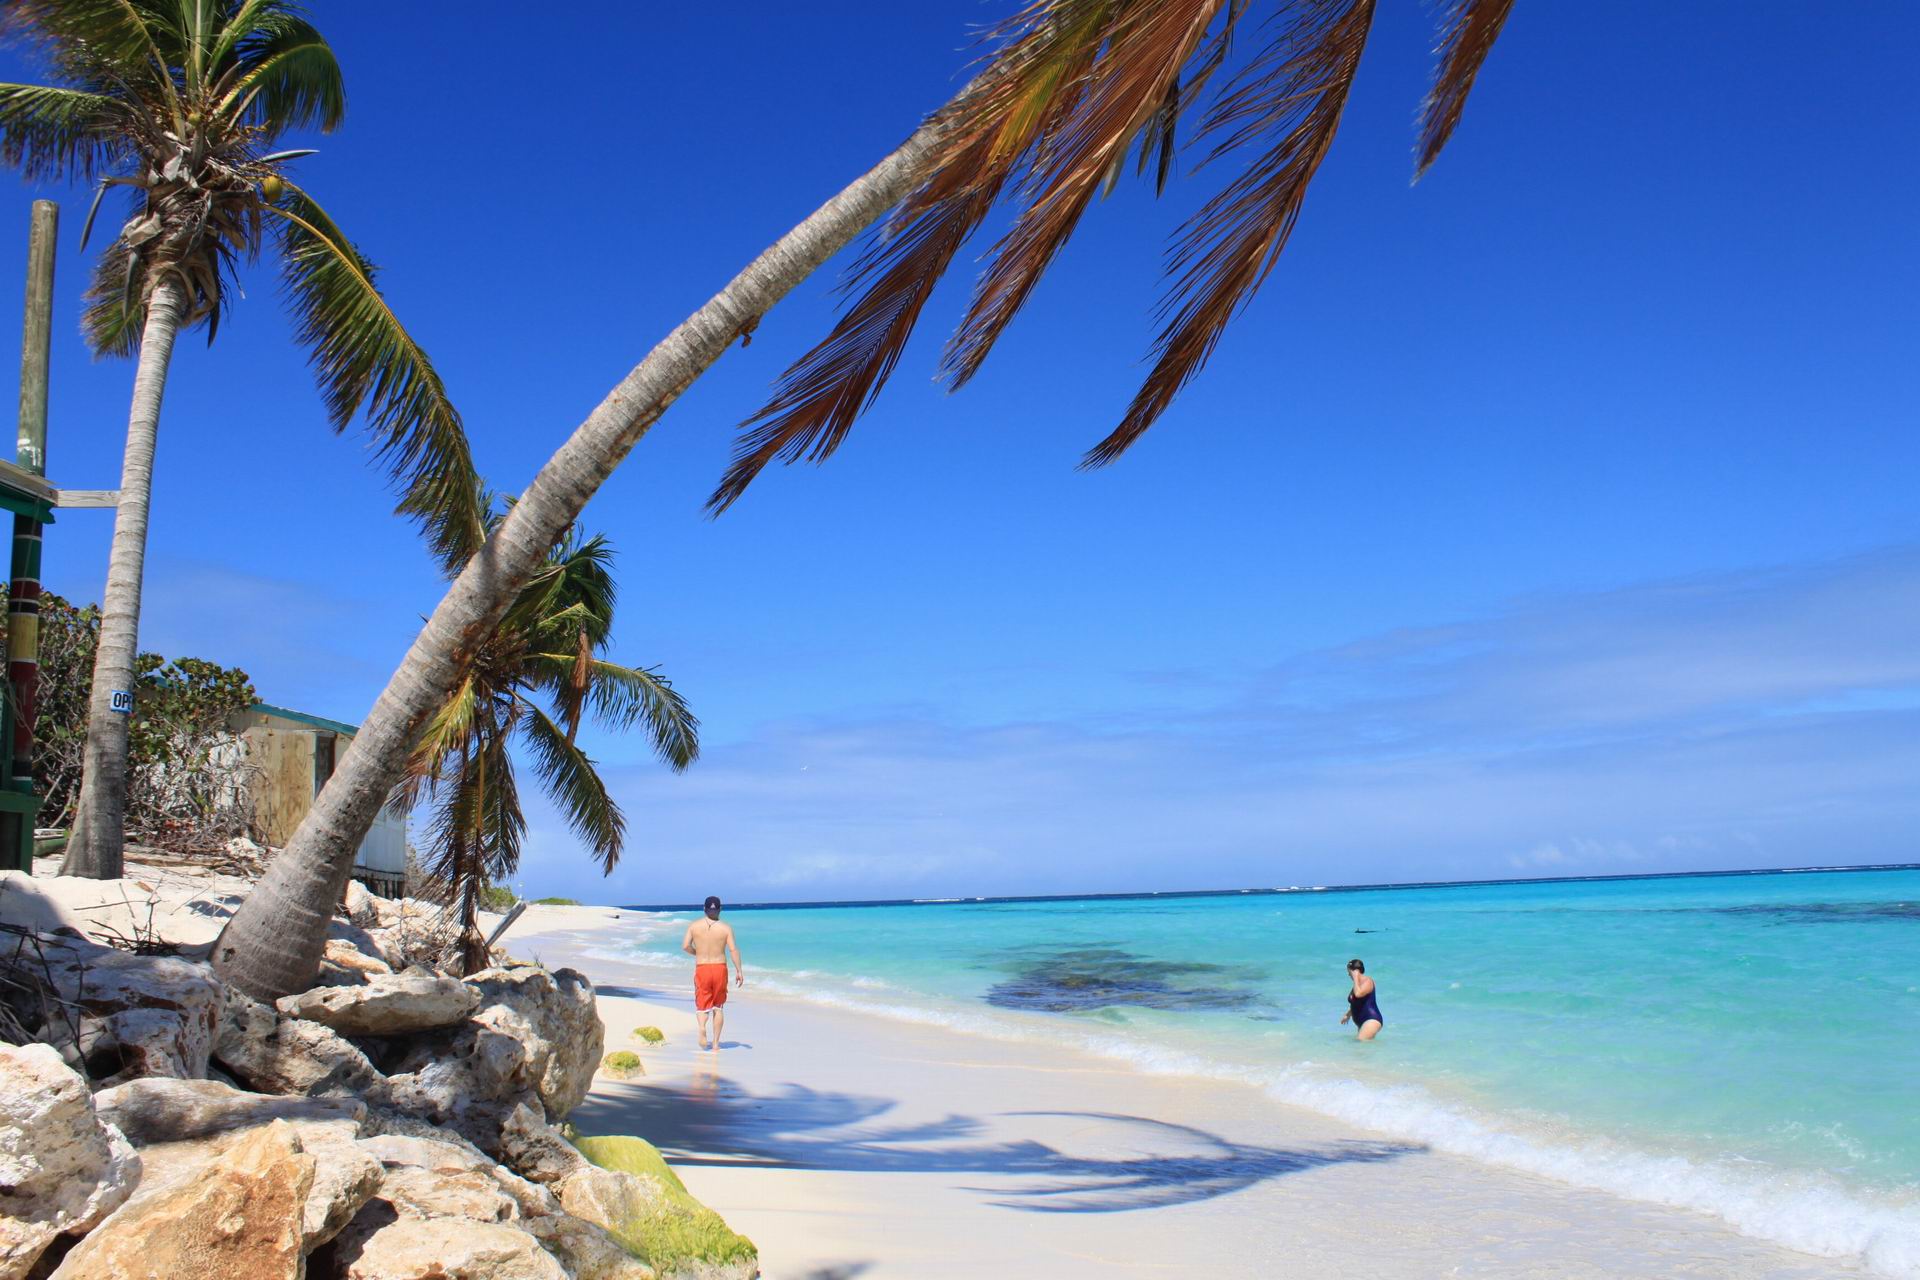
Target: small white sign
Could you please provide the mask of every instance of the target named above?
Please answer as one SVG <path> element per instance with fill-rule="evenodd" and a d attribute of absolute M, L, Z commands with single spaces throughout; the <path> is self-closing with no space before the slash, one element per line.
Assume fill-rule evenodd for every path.
<path fill-rule="evenodd" d="M 130 714 L 133 708 L 133 696 L 130 690 L 113 690 L 110 695 L 110 706 L 112 711 L 121 714 Z"/>

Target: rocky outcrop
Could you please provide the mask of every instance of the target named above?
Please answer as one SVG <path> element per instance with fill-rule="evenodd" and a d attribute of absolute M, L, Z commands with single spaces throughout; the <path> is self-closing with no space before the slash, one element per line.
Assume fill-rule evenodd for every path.
<path fill-rule="evenodd" d="M 344 1280 L 571 1280 L 560 1264 L 531 1234 L 503 1224 L 394 1217 L 384 1221 L 357 1221 L 334 1243 L 332 1275 Z"/>
<path fill-rule="evenodd" d="M 279 999 L 277 1009 L 286 1016 L 317 1022 L 345 1035 L 377 1036 L 410 1034 L 446 1027 L 462 1021 L 482 1000 L 482 992 L 456 979 L 434 975 L 411 973 L 373 976 L 364 986 L 322 987 Z"/>
<path fill-rule="evenodd" d="M 483 971 L 468 981 L 481 992 L 481 1010 L 474 1020 L 521 1039 L 527 1046 L 526 1069 L 550 1119 L 561 1119 L 585 1098 L 604 1047 L 604 1027 L 598 1016 L 592 984 L 583 974 L 569 968 L 551 971 L 533 965 Z"/>
<path fill-rule="evenodd" d="M 573 1280 L 655 1280 L 656 1272 L 624 1248 L 598 1225 L 564 1213 L 532 1218 L 522 1223 L 522 1229 L 539 1241 L 560 1263 Z"/>
<path fill-rule="evenodd" d="M 0 1053 L 0 1280 L 128 1280 L 158 1276 L 213 1280 L 308 1276 L 325 1280 L 655 1280 L 656 1274 L 722 1280 L 754 1274 L 753 1248 L 687 1195 L 651 1148 L 624 1140 L 592 1140 L 597 1167 L 554 1124 L 584 1097 L 601 1062 L 604 1034 L 586 977 L 508 962 L 461 982 L 429 968 L 446 955 L 444 919 L 432 910 L 351 893 L 331 931 L 324 984 L 272 1007 L 227 991 L 196 961 L 112 950 L 87 937 L 79 922 L 21 893 L 16 909 L 50 959 L 39 970 L 40 1006 L 75 1010 L 64 1026 L 27 1026 L 57 1043 Z M 90 1099 L 86 1074 L 102 1086 Z"/>
<path fill-rule="evenodd" d="M 591 1163 L 562 1178 L 554 1187 L 566 1213 L 603 1227 L 615 1241 L 650 1265 L 660 1276 L 696 1280 L 749 1280 L 758 1274 L 757 1251 L 751 1242 L 731 1231 L 717 1214 L 693 1198 L 650 1144 L 633 1137 L 581 1138 L 580 1151 Z"/>
<path fill-rule="evenodd" d="M 311 1096 L 346 1095 L 376 1101 L 383 1095 L 384 1081 L 363 1052 L 332 1029 L 318 1022 L 283 1016 L 272 1008 L 234 991 L 228 996 L 213 1057 L 237 1079 L 259 1092 Z"/>
<path fill-rule="evenodd" d="M 522 1105 L 512 1109 L 501 1126 L 499 1142 L 501 1158 L 523 1176 L 539 1184 L 553 1184 L 584 1166 L 587 1162 L 576 1147 L 528 1106 Z"/>
<path fill-rule="evenodd" d="M 205 965 L 173 957 L 131 954 L 68 935 L 42 936 L 26 977 L 48 988 L 52 1002 L 71 1016 L 56 1017 L 38 1032 L 96 1083 L 112 1084 L 144 1076 L 197 1078 L 205 1075 L 223 1003 L 224 988 Z"/>
<path fill-rule="evenodd" d="M 0 1215 L 0 1280 L 17 1280 L 28 1273 L 48 1245 L 61 1233 L 81 1233 L 95 1226 L 129 1197 L 140 1175 L 141 1160 L 118 1129 L 100 1122 L 84 1080 L 64 1063 L 54 1049 L 41 1043 L 22 1047 L 0 1044 L 0 1196 L 4 1196 L 4 1215 Z"/>
<path fill-rule="evenodd" d="M 480 1222 L 503 1222 L 520 1217 L 518 1203 L 483 1169 L 455 1170 L 431 1170 L 412 1165 L 386 1166 L 376 1198 L 402 1217 L 427 1218 L 457 1218 Z"/>
<path fill-rule="evenodd" d="M 314 1180 L 315 1158 L 304 1153 L 294 1127 L 278 1120 L 242 1136 L 192 1177 L 170 1181 L 150 1191 L 144 1188 L 77 1245 L 53 1274 L 60 1280 L 147 1280 L 151 1277 L 220 1278 L 224 1280 L 296 1280 L 303 1275 L 304 1214 Z"/>
<path fill-rule="evenodd" d="M 383 1183 L 384 1169 L 380 1159 L 357 1142 L 324 1142 L 307 1144 L 316 1161 L 313 1185 L 302 1213 L 302 1251 L 308 1253 L 333 1239 L 354 1218 Z"/>
<path fill-rule="evenodd" d="M 501 1125 L 515 1107 L 530 1104 L 551 1119 L 563 1116 L 585 1096 L 598 1062 L 605 1032 L 595 1011 L 591 982 L 574 970 L 551 972 L 531 966 L 483 971 L 466 984 L 477 993 L 481 1006 L 465 1023 L 441 1035 L 421 1038 L 395 1063 L 388 1082 L 394 1106 L 456 1128 L 496 1154 Z"/>
<path fill-rule="evenodd" d="M 381 927 L 383 923 L 378 899 L 359 881 L 349 881 L 342 900 L 341 909 L 350 923 L 360 928 L 369 930 Z"/>
<path fill-rule="evenodd" d="M 316 986 L 361 985 L 375 977 L 392 974 L 394 969 L 381 957 L 373 955 L 345 940 L 330 937 L 326 942 Z"/>
<path fill-rule="evenodd" d="M 141 1079 L 102 1091 L 93 1100 L 102 1120 L 115 1126 L 138 1147 L 199 1140 L 269 1124 L 276 1120 L 288 1121 L 299 1131 L 310 1135 L 317 1128 L 342 1141 L 357 1136 L 367 1107 L 356 1099 L 278 1097 L 245 1092 L 212 1080 Z"/>

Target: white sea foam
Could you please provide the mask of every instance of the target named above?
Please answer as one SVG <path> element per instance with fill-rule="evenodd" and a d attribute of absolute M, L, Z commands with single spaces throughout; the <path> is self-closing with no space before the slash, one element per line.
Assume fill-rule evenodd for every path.
<path fill-rule="evenodd" d="M 1877 1273 L 1892 1277 L 1920 1277 L 1920 1211 L 1910 1207 L 1873 1203 L 1825 1179 L 1776 1171 L 1754 1161 L 1705 1163 L 1637 1151 L 1604 1139 L 1547 1138 L 1529 1135 L 1503 1122 L 1485 1120 L 1441 1101 L 1414 1085 L 1380 1086 L 1326 1075 L 1305 1063 L 1284 1070 L 1268 1089 L 1276 1099 L 1426 1144 L 1436 1149 L 1636 1199 L 1704 1212 L 1721 1218 L 1739 1232 L 1819 1256 L 1858 1259 Z"/>

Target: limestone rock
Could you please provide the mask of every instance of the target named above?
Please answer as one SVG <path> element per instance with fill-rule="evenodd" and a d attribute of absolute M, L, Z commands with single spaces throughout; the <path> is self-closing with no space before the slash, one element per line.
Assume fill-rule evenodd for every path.
<path fill-rule="evenodd" d="M 494 1162 L 465 1141 L 450 1142 L 396 1134 L 387 1134 L 362 1139 L 355 1145 L 388 1167 L 408 1166 L 436 1172 L 460 1172 L 486 1168 Z"/>
<path fill-rule="evenodd" d="M 100 1123 L 84 1079 L 65 1065 L 54 1048 L 40 1043 L 19 1047 L 0 1043 L 0 1195 L 4 1195 L 5 1214 L 0 1216 L 0 1280 L 19 1280 L 58 1234 L 89 1230 L 128 1198 L 140 1176 L 141 1159 L 117 1129 Z"/>
<path fill-rule="evenodd" d="M 439 1174 L 477 1172 L 485 1175 L 514 1202 L 520 1216 L 536 1216 L 561 1212 L 557 1198 L 544 1187 L 523 1178 L 493 1160 L 464 1140 L 446 1141 L 394 1134 L 363 1139 L 355 1145 L 389 1169 L 412 1168 Z"/>
<path fill-rule="evenodd" d="M 306 1254 L 335 1237 L 353 1219 L 382 1184 L 384 1173 L 382 1162 L 355 1142 L 305 1143 L 315 1160 L 313 1184 L 302 1212 L 302 1251 Z"/>
<path fill-rule="evenodd" d="M 236 1140 L 197 1176 L 138 1193 L 70 1252 L 54 1274 L 55 1280 L 150 1280 L 154 1277 L 219 1278 L 223 1280 L 296 1280 L 303 1275 L 303 1214 L 314 1179 L 314 1157 L 304 1154 L 293 1127 L 277 1120 Z"/>
<path fill-rule="evenodd" d="M 331 938 L 326 942 L 315 986 L 363 985 L 373 977 L 393 973 L 392 967 L 382 957 L 371 954 L 346 940 Z"/>
<path fill-rule="evenodd" d="M 507 1225 L 446 1220 L 395 1218 L 361 1234 L 359 1220 L 339 1239 L 334 1256 L 341 1280 L 570 1280 L 566 1271 L 531 1235 Z"/>
<path fill-rule="evenodd" d="M 562 1213 L 549 1216 L 531 1218 L 521 1223 L 521 1228 L 539 1240 L 575 1280 L 655 1280 L 656 1272 L 626 1250 L 601 1227 L 586 1220 Z"/>
<path fill-rule="evenodd" d="M 380 927 L 382 923 L 381 914 L 375 895 L 358 881 L 349 881 L 342 900 L 342 908 L 349 922 L 358 927 L 369 930 Z"/>
<path fill-rule="evenodd" d="M 214 1052 L 215 1058 L 240 1080 L 257 1091 L 282 1095 L 379 1097 L 384 1084 L 375 1068 L 359 1049 L 336 1032 L 318 1022 L 283 1017 L 272 1008 L 236 992 L 229 992 Z"/>
<path fill-rule="evenodd" d="M 381 925 L 371 932 L 387 959 L 399 971 L 413 964 L 436 963 L 445 957 L 457 930 L 440 907 L 413 899 L 393 900 L 375 899 Z"/>
<path fill-rule="evenodd" d="M 263 861 L 267 851 L 261 846 L 245 836 L 234 836 L 225 844 L 226 852 L 232 858 L 259 863 Z"/>
<path fill-rule="evenodd" d="M 532 965 L 484 971 L 468 980 L 481 994 L 481 1008 L 475 1019 L 510 1034 L 532 1033 L 527 1062 L 539 1095 L 550 1118 L 561 1119 L 585 1098 L 604 1047 L 604 1027 L 598 1016 L 592 983 L 584 974 L 572 969 L 549 971 Z"/>
<path fill-rule="evenodd" d="M 466 984 L 479 994 L 481 1007 L 460 1027 L 415 1041 L 388 1074 L 393 1105 L 459 1129 L 489 1152 L 497 1152 L 499 1127 L 515 1106 L 530 1103 L 550 1117 L 561 1117 L 584 1097 L 598 1063 L 605 1032 L 595 1008 L 591 983 L 575 970 L 551 972 L 532 966 L 482 971 Z"/>
<path fill-rule="evenodd" d="M 501 1159 L 523 1177 L 541 1184 L 553 1184 L 587 1164 L 580 1152 L 530 1107 L 522 1104 L 510 1112 L 501 1127 L 500 1136 Z"/>
<path fill-rule="evenodd" d="M 298 1131 L 311 1134 L 317 1129 L 340 1141 L 356 1137 L 367 1108 L 356 1099 L 278 1097 L 242 1092 L 211 1080 L 140 1079 L 102 1091 L 93 1100 L 102 1120 L 114 1125 L 138 1147 L 195 1140 L 285 1120 Z"/>
<path fill-rule="evenodd" d="M 487 1171 L 504 1192 L 513 1199 L 522 1219 L 532 1219 L 564 1213 L 563 1208 L 556 1194 L 546 1186 L 521 1177 L 502 1165 L 494 1164 Z"/>
<path fill-rule="evenodd" d="M 316 1021 L 346 1035 L 396 1035 L 441 1028 L 462 1021 L 480 1000 L 480 993 L 467 984 L 451 978 L 399 974 L 375 976 L 364 986 L 319 988 L 279 999 L 276 1006 L 287 1016 Z"/>
<path fill-rule="evenodd" d="M 493 1156 L 498 1154 L 502 1124 L 513 1107 L 526 1103 L 540 1106 L 537 1094 L 524 1080 L 525 1046 L 511 1037 L 487 1028 L 468 1027 L 451 1043 L 442 1037 L 416 1044 L 402 1067 L 418 1065 L 416 1070 L 398 1070 L 387 1077 L 387 1098 L 392 1107 L 451 1130 Z"/>
<path fill-rule="evenodd" d="M 62 936 L 41 941 L 47 964 L 45 976 L 60 999 L 77 1012 L 78 1038 L 71 1046 L 95 1083 L 109 1085 L 144 1076 L 191 1078 L 204 1077 L 224 998 L 224 987 L 204 965 L 173 957 L 136 955 L 76 938 Z M 47 1029 L 49 1038 L 70 1039 L 65 1026 L 57 1022 Z"/>
<path fill-rule="evenodd" d="M 389 1136 L 416 1138 L 427 1142 L 451 1145 L 470 1155 L 475 1167 L 492 1159 L 476 1145 L 460 1133 L 390 1106 L 377 1106 L 370 1109 L 363 1131 L 366 1137 Z"/>
<path fill-rule="evenodd" d="M 505 1222 L 519 1217 L 518 1204 L 485 1169 L 439 1171 L 406 1165 L 385 1168 L 376 1198 L 387 1203 L 401 1218 L 457 1218 L 480 1222 Z"/>
<path fill-rule="evenodd" d="M 593 1137 L 580 1139 L 581 1153 L 592 1162 L 564 1178 L 555 1187 L 565 1212 L 603 1227 L 614 1239 L 664 1277 L 705 1280 L 748 1280 L 758 1274 L 757 1251 L 751 1242 L 731 1231 L 717 1214 L 692 1197 L 650 1143 L 632 1137 Z"/>
<path fill-rule="evenodd" d="M 392 972 L 406 966 L 394 963 L 396 958 L 383 943 L 376 930 L 356 923 L 333 919 L 328 925 L 328 942 L 332 951 L 332 944 L 357 952 L 363 957 L 380 962 Z"/>

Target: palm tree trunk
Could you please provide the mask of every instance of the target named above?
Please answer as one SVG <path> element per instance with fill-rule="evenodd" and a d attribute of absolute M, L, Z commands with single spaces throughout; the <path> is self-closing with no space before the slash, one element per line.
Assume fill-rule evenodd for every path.
<path fill-rule="evenodd" d="M 292 840 L 223 931 L 212 958 L 226 982 L 265 1001 L 306 988 L 316 973 L 333 907 L 344 890 L 358 844 L 401 776 L 418 726 L 450 693 L 464 658 L 488 635 L 527 580 L 604 481 L 673 401 L 784 296 L 911 191 L 944 127 L 938 115 L 878 164 L 769 247 L 713 298 L 671 332 L 618 384 L 550 459 L 479 553 L 466 566 L 429 619 Z"/>
<path fill-rule="evenodd" d="M 144 565 L 158 424 L 167 374 L 185 296 L 175 277 L 165 275 L 150 296 L 136 373 L 90 699 L 82 781 L 73 830 L 60 873 L 102 879 L 119 878 L 123 873 L 124 823 L 128 777 L 128 732 L 136 663 Z M 123 708 L 113 705 L 116 691 L 128 697 Z"/>

